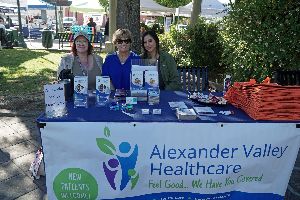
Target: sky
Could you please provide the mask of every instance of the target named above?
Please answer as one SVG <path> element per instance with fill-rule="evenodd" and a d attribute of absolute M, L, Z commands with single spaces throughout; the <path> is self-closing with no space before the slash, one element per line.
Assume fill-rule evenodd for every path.
<path fill-rule="evenodd" d="M 229 0 L 217 0 L 220 2 L 224 4 L 230 3 L 229 2 Z M 231 1 L 234 2 L 234 0 Z"/>

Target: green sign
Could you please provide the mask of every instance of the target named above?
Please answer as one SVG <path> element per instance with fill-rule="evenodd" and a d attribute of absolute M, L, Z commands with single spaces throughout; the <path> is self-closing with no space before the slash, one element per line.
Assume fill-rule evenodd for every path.
<path fill-rule="evenodd" d="M 79 168 L 67 168 L 69 169 L 65 169 L 58 174 L 55 178 L 53 184 L 53 189 L 57 199 L 60 200 L 70 200 L 74 199 L 91 200 L 96 200 L 96 199 L 98 195 L 98 185 L 96 180 L 91 174 L 84 170 Z"/>

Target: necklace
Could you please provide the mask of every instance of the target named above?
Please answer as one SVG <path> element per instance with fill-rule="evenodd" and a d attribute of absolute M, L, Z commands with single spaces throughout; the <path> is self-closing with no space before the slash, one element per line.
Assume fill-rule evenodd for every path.
<path fill-rule="evenodd" d="M 117 53 L 118 57 L 122 65 L 123 64 L 124 64 L 129 56 L 129 54 L 124 56 L 120 56 L 122 55 L 118 52 Z"/>
<path fill-rule="evenodd" d="M 84 66 L 80 60 L 79 56 L 78 56 L 76 57 L 78 62 L 80 66 L 80 68 L 82 72 L 83 75 L 86 76 L 88 75 L 88 69 L 87 71 L 88 63 L 87 61 Z"/>

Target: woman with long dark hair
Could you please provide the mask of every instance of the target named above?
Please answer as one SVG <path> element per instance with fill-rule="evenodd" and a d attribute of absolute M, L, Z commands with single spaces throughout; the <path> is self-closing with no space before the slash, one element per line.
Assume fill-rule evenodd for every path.
<path fill-rule="evenodd" d="M 144 59 L 150 59 L 150 61 L 154 62 L 158 61 L 159 86 L 160 90 L 181 90 L 181 87 L 178 73 L 176 63 L 173 57 L 168 53 L 159 49 L 159 39 L 157 35 L 154 31 L 150 30 L 152 31 L 147 31 L 143 33 L 142 38 L 143 55 L 142 53 L 141 57 Z"/>

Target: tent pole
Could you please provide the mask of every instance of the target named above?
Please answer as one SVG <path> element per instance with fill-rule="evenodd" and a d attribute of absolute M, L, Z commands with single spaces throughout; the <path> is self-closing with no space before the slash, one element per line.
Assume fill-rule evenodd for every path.
<path fill-rule="evenodd" d="M 18 12 L 19 27 L 19 31 L 21 35 L 23 33 L 22 30 L 21 14 L 20 11 L 20 2 L 21 1 L 17 0 Z"/>
<path fill-rule="evenodd" d="M 25 42 L 24 41 L 22 27 L 21 17 L 20 6 L 20 2 L 21 1 L 17 0 L 18 12 L 19 28 L 19 35 L 18 39 L 19 43 L 19 46 L 26 48 L 27 48 L 27 46 Z"/>
<path fill-rule="evenodd" d="M 56 31 L 55 29 L 56 33 L 57 34 L 55 34 L 57 38 L 58 30 L 58 23 L 57 10 L 57 0 L 55 3 L 55 13 L 56 27 Z"/>

